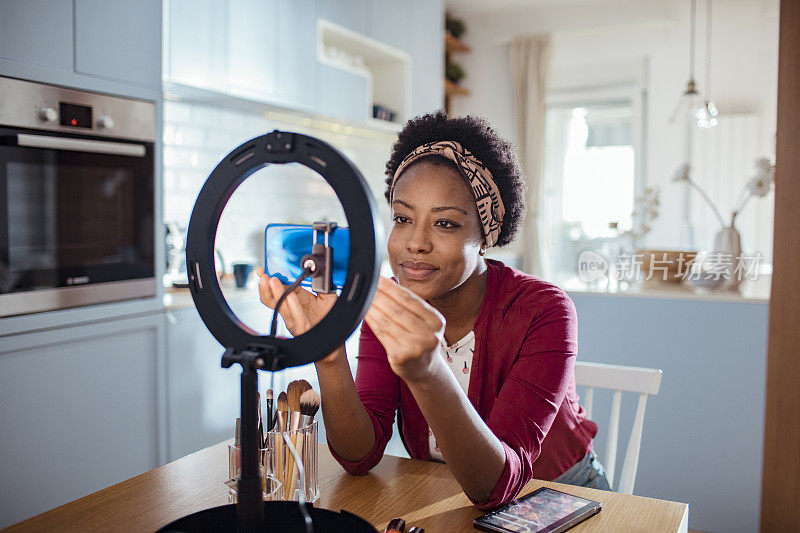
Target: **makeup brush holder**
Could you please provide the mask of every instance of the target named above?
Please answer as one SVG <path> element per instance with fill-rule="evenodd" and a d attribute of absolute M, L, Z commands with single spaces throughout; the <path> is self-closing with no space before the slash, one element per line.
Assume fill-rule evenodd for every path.
<path fill-rule="evenodd" d="M 259 460 L 261 469 L 262 489 L 265 501 L 271 500 L 274 494 L 281 489 L 281 485 L 275 474 L 275 462 L 273 454 L 275 452 L 268 447 L 263 447 L 259 453 Z M 237 500 L 237 485 L 236 478 L 241 472 L 241 448 L 233 443 L 229 443 L 228 447 L 229 469 L 229 479 L 225 484 L 230 488 L 229 497 L 229 501 L 234 504 Z"/>
<path fill-rule="evenodd" d="M 272 493 L 268 499 L 265 495 L 265 500 L 274 501 L 286 500 L 293 501 L 299 501 L 302 487 L 304 488 L 303 494 L 306 502 L 314 503 L 319 497 L 318 474 L 318 425 L 316 420 L 309 425 L 294 431 L 288 431 L 284 433 L 293 445 L 302 462 L 302 480 L 301 469 L 290 450 L 282 434 L 276 431 L 266 433 L 266 448 L 273 458 L 273 465 L 275 476 L 281 485 L 280 489 Z"/>

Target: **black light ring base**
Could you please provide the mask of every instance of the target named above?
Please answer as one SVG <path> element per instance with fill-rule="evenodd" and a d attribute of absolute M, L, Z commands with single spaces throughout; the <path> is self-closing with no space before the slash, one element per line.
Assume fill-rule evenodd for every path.
<path fill-rule="evenodd" d="M 220 162 L 206 181 L 197 198 L 188 227 L 186 253 L 190 290 L 196 307 L 205 325 L 220 344 L 235 352 L 250 351 L 263 353 L 266 368 L 272 370 L 311 363 L 330 353 L 344 342 L 360 323 L 375 291 L 380 272 L 384 235 L 383 226 L 375 200 L 364 177 L 348 158 L 332 146 L 316 138 L 301 134 L 277 130 L 243 143 Z M 342 206 L 349 225 L 350 241 L 348 274 L 340 297 L 323 320 L 306 333 L 292 339 L 275 338 L 258 334 L 242 323 L 231 310 L 221 292 L 214 267 L 214 245 L 218 223 L 223 210 L 234 191 L 248 177 L 267 164 L 299 163 L 320 174 L 332 187 Z"/>
<path fill-rule="evenodd" d="M 236 504 L 230 504 L 201 511 L 184 517 L 160 529 L 157 533 L 231 533 L 237 531 L 237 513 Z M 343 510 L 339 512 L 316 508 L 309 504 L 305 504 L 314 522 L 314 533 L 377 533 L 376 529 L 362 518 Z M 296 502 L 283 501 L 263 502 L 263 514 L 268 518 L 263 525 L 263 531 L 286 533 L 305 533 L 303 521 Z"/>

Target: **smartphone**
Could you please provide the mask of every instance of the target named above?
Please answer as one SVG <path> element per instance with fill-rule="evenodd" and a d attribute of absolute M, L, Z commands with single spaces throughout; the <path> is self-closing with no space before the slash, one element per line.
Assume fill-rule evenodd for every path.
<path fill-rule="evenodd" d="M 303 269 L 301 261 L 304 256 L 311 253 L 314 242 L 313 229 L 311 225 L 279 224 L 268 224 L 265 230 L 265 274 L 276 277 L 286 284 L 292 283 L 302 275 Z M 333 249 L 333 263 L 332 284 L 337 290 L 341 290 L 346 280 L 349 262 L 350 240 L 348 227 L 337 227 L 328 237 L 328 245 Z M 325 243 L 325 235 L 317 231 L 316 243 Z M 308 277 L 301 282 L 301 286 L 310 287 L 313 281 Z"/>
<path fill-rule="evenodd" d="M 558 533 L 566 530 L 600 512 L 602 508 L 602 503 L 571 495 L 545 486 L 527 495 L 516 499 L 506 505 L 476 519 L 472 522 L 475 528 L 484 531 L 504 533 Z"/>

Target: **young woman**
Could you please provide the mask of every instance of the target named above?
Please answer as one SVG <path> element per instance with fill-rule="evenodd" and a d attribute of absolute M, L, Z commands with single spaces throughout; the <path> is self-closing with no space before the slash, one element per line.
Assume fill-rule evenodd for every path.
<path fill-rule="evenodd" d="M 512 500 L 532 477 L 608 489 L 605 475 L 591 448 L 598 427 L 586 418 L 575 390 L 573 366 L 577 353 L 577 319 L 572 300 L 556 286 L 484 257 L 487 248 L 512 243 L 525 210 L 525 189 L 512 146 L 498 136 L 484 120 L 472 117 L 450 118 L 441 112 L 412 119 L 402 128 L 387 165 L 386 196 L 393 211 L 393 225 L 387 243 L 389 262 L 397 280 L 382 279 L 362 326 L 356 376 L 353 380 L 344 346 L 316 363 L 322 398 L 322 410 L 330 451 L 349 473 L 364 474 L 381 460 L 397 411 L 401 437 L 412 458 L 445 461 L 468 497 L 480 508 L 492 508 Z M 336 295 L 317 295 L 300 288 L 287 298 L 280 311 L 291 333 L 298 336 L 319 321 L 331 307 Z M 279 280 L 261 274 L 259 289 L 263 304 L 273 307 L 285 288 Z"/>

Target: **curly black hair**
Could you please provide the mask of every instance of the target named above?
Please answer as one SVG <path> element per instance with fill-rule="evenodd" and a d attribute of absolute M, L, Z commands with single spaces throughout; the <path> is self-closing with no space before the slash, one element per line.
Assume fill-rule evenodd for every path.
<path fill-rule="evenodd" d="M 485 118 L 473 116 L 457 117 L 449 117 L 441 110 L 436 112 L 416 117 L 407 122 L 399 134 L 386 165 L 386 183 L 385 198 L 390 201 L 390 188 L 394 174 L 405 157 L 417 147 L 430 142 L 450 140 L 458 142 L 482 162 L 492 174 L 500 193 L 505 209 L 505 213 L 500 233 L 494 246 L 503 246 L 512 242 L 522 222 L 526 207 L 526 185 L 518 163 L 516 150 L 513 144 L 496 133 Z M 427 157 L 420 160 L 436 164 L 450 164 L 455 168 L 455 163 L 443 157 Z"/>

